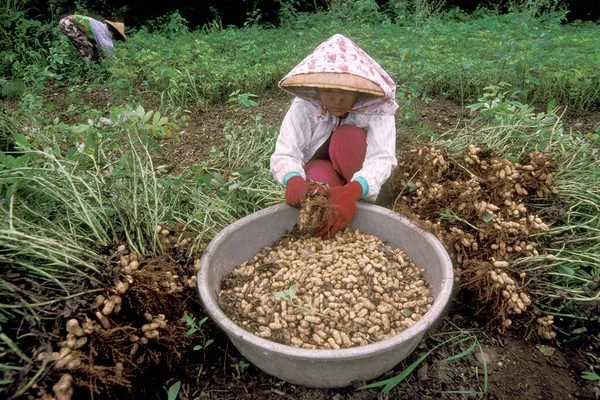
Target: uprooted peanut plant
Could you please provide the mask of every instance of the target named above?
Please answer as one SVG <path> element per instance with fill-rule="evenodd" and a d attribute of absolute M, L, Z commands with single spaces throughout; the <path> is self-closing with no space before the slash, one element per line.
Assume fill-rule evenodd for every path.
<path fill-rule="evenodd" d="M 476 301 L 476 313 L 484 315 L 489 324 L 499 324 L 505 328 L 510 326 L 514 317 L 524 315 L 536 323 L 531 327 L 541 338 L 552 339 L 556 335 L 552 330 L 552 318 L 540 316 L 528 292 L 528 284 L 536 277 L 512 266 L 513 261 L 523 257 L 538 256 L 540 244 L 531 239 L 532 235 L 549 229 L 548 225 L 528 207 L 531 201 L 549 200 L 559 191 L 553 186 L 557 161 L 541 153 L 530 153 L 521 163 L 495 157 L 491 151 L 484 151 L 472 144 L 461 154 L 451 154 L 435 147 L 424 146 L 411 150 L 407 159 L 399 167 L 393 180 L 399 194 L 394 206 L 395 210 L 421 221 L 421 225 L 435 233 L 442 241 L 454 257 L 460 287 L 474 294 Z"/>

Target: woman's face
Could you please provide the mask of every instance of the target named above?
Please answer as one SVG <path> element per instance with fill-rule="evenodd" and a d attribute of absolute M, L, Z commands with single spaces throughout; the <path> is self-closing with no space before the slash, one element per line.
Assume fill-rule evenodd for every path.
<path fill-rule="evenodd" d="M 343 117 L 354 105 L 358 97 L 358 93 L 339 89 L 330 89 L 318 88 L 317 91 L 324 106 L 331 114 L 337 117 Z"/>

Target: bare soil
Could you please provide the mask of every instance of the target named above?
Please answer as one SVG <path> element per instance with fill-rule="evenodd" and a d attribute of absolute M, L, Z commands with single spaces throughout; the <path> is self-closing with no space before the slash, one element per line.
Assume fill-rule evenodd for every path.
<path fill-rule="evenodd" d="M 471 307 L 473 300 L 457 293 L 442 321 L 431 330 L 431 334 L 461 330 L 471 330 L 476 333 L 485 354 L 476 358 L 473 353 L 452 362 L 441 362 L 445 358 L 466 348 L 442 348 L 429 356 L 400 384 L 385 398 L 392 399 L 454 399 L 465 398 L 530 400 L 599 399 L 600 389 L 594 382 L 583 380 L 579 375 L 599 363 L 600 343 L 597 329 L 584 332 L 576 338 L 561 334 L 553 341 L 526 340 L 517 328 L 504 333 L 484 327 L 484 323 Z M 204 349 L 194 351 L 187 340 L 172 346 L 183 353 L 172 354 L 178 361 L 156 360 L 143 376 L 133 382 L 133 386 L 117 394 L 96 396 L 96 398 L 145 398 L 166 399 L 168 388 L 177 381 L 182 383 L 179 399 L 370 400 L 379 398 L 379 389 L 357 390 L 364 382 L 358 382 L 350 387 L 334 389 L 313 389 L 290 384 L 268 375 L 252 365 L 246 367 L 245 360 L 211 321 L 207 321 L 203 330 L 204 334 L 215 341 Z M 212 106 L 202 110 L 192 110 L 187 126 L 182 126 L 177 136 L 162 141 L 162 153 L 155 155 L 155 163 L 174 173 L 193 165 L 206 156 L 212 147 L 219 145 L 226 123 L 243 123 L 260 113 L 266 123 L 279 127 L 292 98 L 278 90 L 258 98 L 259 106 L 236 110 L 228 105 Z M 467 110 L 444 98 L 435 98 L 430 102 L 416 104 L 417 124 L 426 124 L 434 132 L 441 133 L 462 125 L 469 118 Z M 70 117 L 65 111 L 72 104 L 82 101 L 97 109 L 106 109 L 111 99 L 102 95 L 81 99 L 71 98 L 66 91 L 55 88 L 46 93 L 53 97 L 57 113 L 65 121 Z M 585 133 L 593 132 L 600 124 L 600 111 L 578 118 L 563 117 L 566 128 Z M 394 377 L 435 345 L 434 338 L 427 338 L 404 362 L 380 378 Z M 398 122 L 398 155 L 401 160 L 410 148 L 416 125 L 406 126 Z M 181 294 L 189 310 L 201 319 L 203 314 L 192 288 Z M 158 109 L 156 99 L 148 98 L 142 103 L 146 109 Z M 483 394 L 485 386 L 482 357 L 488 370 L 487 392 Z M 146 261 L 160 269 L 160 261 Z M 83 398 L 84 393 L 77 391 L 74 398 Z"/>

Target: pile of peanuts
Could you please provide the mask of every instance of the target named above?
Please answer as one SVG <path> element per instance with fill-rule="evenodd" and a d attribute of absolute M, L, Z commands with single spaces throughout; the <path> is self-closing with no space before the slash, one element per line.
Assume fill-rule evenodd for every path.
<path fill-rule="evenodd" d="M 537 334 L 542 337 L 548 340 L 554 339 L 557 333 L 552 330 L 554 322 L 552 314 L 547 316 L 538 318 L 537 321 L 538 325 L 537 326 Z"/>
<path fill-rule="evenodd" d="M 107 317 L 114 313 L 114 314 L 119 313 L 121 309 L 122 299 L 119 295 L 112 295 L 107 298 L 102 295 L 98 295 L 95 299 L 91 306 L 92 310 L 95 310 L 95 315 L 98 320 L 104 329 L 110 329 L 110 323 Z"/>
<path fill-rule="evenodd" d="M 61 349 L 57 352 L 40 352 L 37 357 L 37 361 L 43 361 L 47 359 L 50 361 L 54 361 L 54 368 L 58 370 L 73 370 L 82 365 L 81 356 L 81 352 L 79 349 L 83 347 L 88 341 L 87 335 L 91 333 L 90 329 L 85 329 L 80 326 L 78 319 L 69 319 L 66 324 L 67 335 L 66 340 L 59 343 Z"/>
<path fill-rule="evenodd" d="M 166 328 L 167 324 L 166 323 L 166 318 L 164 314 L 159 314 L 155 317 L 148 313 L 143 314 L 148 322 L 148 324 L 142 325 L 141 329 L 145 337 L 150 339 L 159 338 L 159 328 L 162 329 Z"/>
<path fill-rule="evenodd" d="M 411 326 L 429 310 L 433 302 L 429 286 L 421 275 L 421 271 L 402 250 L 386 246 L 378 237 L 347 229 L 324 241 L 309 234 L 281 240 L 271 248 L 267 247 L 253 258 L 237 267 L 222 283 L 223 289 L 219 292 L 221 306 L 235 323 L 261 337 L 292 346 L 309 349 L 336 349 L 360 346 L 388 338 Z"/>
<path fill-rule="evenodd" d="M 58 382 L 53 385 L 52 389 L 53 395 L 48 393 L 46 388 L 40 386 L 36 383 L 32 384 L 32 389 L 38 390 L 35 396 L 32 394 L 27 395 L 27 400 L 71 400 L 73 393 L 73 376 L 68 373 L 63 373 Z"/>
<path fill-rule="evenodd" d="M 115 288 L 117 293 L 121 294 L 125 294 L 129 289 L 130 285 L 134 284 L 134 279 L 133 274 L 139 267 L 138 255 L 134 252 L 129 253 L 131 254 L 126 255 L 124 254 L 120 256 L 119 263 L 121 268 L 122 276 L 124 280 L 117 280 L 115 284 Z M 119 252 L 125 252 L 125 245 L 120 245 L 117 250 Z"/>
<path fill-rule="evenodd" d="M 525 292 L 519 290 L 514 279 L 512 278 L 505 272 L 500 269 L 490 270 L 489 273 L 490 279 L 494 282 L 491 287 L 495 292 L 501 293 L 501 301 L 505 303 L 504 307 L 500 307 L 507 310 L 509 314 L 520 314 L 526 311 L 529 305 L 531 305 L 531 300 Z M 507 267 L 508 263 L 504 261 L 494 261 L 494 267 Z M 504 327 L 508 327 L 512 324 L 512 320 L 508 318 L 504 318 L 502 322 Z"/>
<path fill-rule="evenodd" d="M 189 288 L 195 288 L 197 284 L 197 274 L 200 269 L 200 259 L 196 259 L 194 260 L 193 271 L 193 275 L 187 277 L 186 279 L 186 283 Z"/>

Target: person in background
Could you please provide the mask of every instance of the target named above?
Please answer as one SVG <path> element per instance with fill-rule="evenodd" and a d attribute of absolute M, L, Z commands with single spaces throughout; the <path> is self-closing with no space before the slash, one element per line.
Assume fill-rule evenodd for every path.
<path fill-rule="evenodd" d="M 67 36 L 71 41 L 84 59 L 92 62 L 98 60 L 102 52 L 113 53 L 114 47 L 113 40 L 125 41 L 126 37 L 123 23 L 106 20 L 100 21 L 90 17 L 75 14 L 66 16 L 61 19 L 59 23 L 59 27 Z"/>
<path fill-rule="evenodd" d="M 309 192 L 317 190 L 324 192 L 333 208 L 332 217 L 314 232 L 320 237 L 332 236 L 346 225 L 353 217 L 358 200 L 376 201 L 397 163 L 395 152 L 396 141 L 395 112 L 398 106 L 395 100 L 396 85 L 382 67 L 351 40 L 339 34 L 335 34 L 317 47 L 279 82 L 279 87 L 295 96 L 293 101 L 282 123 L 275 150 L 270 159 L 270 168 L 275 179 L 286 187 L 285 198 L 288 205 L 299 208 Z"/>

